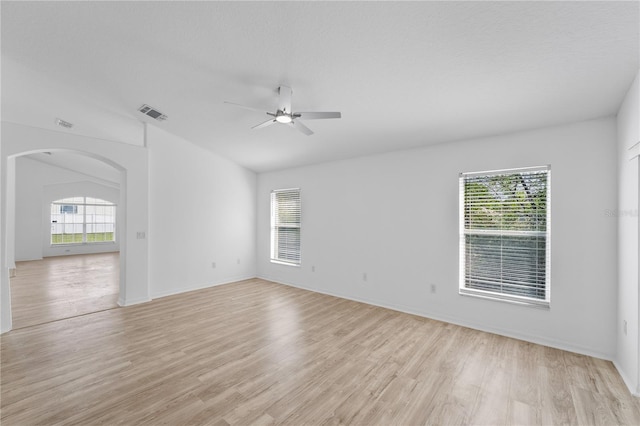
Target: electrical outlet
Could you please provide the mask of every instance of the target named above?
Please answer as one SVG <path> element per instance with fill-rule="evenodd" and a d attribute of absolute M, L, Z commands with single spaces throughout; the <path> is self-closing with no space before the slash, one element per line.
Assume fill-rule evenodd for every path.
<path fill-rule="evenodd" d="M 216 267 L 216 262 L 212 262 L 211 265 L 211 266 L 214 270 Z"/>
<path fill-rule="evenodd" d="M 239 266 L 240 262 L 240 258 L 237 258 L 237 263 Z"/>
<path fill-rule="evenodd" d="M 626 337 L 627 334 L 627 321 L 625 320 L 623 320 L 623 332 Z"/>
<path fill-rule="evenodd" d="M 144 231 L 138 231 L 136 234 L 136 238 L 139 239 L 145 239 L 146 237 L 146 235 Z"/>
<path fill-rule="evenodd" d="M 362 280 L 366 282 L 368 277 L 367 278 L 367 274 L 368 273 L 364 272 L 362 278 Z"/>
<path fill-rule="evenodd" d="M 311 266 L 311 272 L 315 272 L 315 266 L 313 266 L 315 265 Z"/>
<path fill-rule="evenodd" d="M 435 294 L 437 289 L 435 284 L 431 284 L 430 287 L 431 293 L 434 294 Z"/>

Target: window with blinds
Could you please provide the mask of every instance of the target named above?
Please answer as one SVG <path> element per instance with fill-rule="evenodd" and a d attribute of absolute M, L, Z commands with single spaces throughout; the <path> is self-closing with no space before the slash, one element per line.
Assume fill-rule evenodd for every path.
<path fill-rule="evenodd" d="M 464 294 L 548 307 L 550 302 L 550 166 L 487 172 L 465 173 L 460 174 L 460 277 L 459 292 Z"/>
<path fill-rule="evenodd" d="M 271 191 L 271 261 L 276 262 L 295 265 L 299 265 L 301 257 L 300 252 L 301 210 L 300 193 L 300 189 L 285 189 Z"/>

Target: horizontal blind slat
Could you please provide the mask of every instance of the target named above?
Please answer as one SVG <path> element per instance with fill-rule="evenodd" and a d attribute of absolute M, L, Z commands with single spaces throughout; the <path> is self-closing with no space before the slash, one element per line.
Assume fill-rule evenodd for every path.
<path fill-rule="evenodd" d="M 465 174 L 461 174 L 460 182 L 461 200 L 461 241 L 464 266 L 462 270 L 465 275 L 461 286 L 468 288 L 545 300 L 547 296 L 547 258 L 548 248 L 546 242 L 548 236 L 547 217 L 549 169 L 543 168 Z"/>
<path fill-rule="evenodd" d="M 283 261 L 296 264 L 300 262 L 300 224 L 301 220 L 300 195 L 300 189 L 291 189 L 289 190 L 280 190 L 272 191 L 271 199 L 272 207 L 272 248 L 271 259 L 279 261 Z"/>

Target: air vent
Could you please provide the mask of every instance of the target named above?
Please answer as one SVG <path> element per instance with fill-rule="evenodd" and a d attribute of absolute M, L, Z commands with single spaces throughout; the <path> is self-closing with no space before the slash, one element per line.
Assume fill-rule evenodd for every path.
<path fill-rule="evenodd" d="M 144 104 L 137 110 L 148 116 L 158 121 L 163 121 L 167 119 L 168 117 L 160 112 L 156 109 L 148 105 Z"/>
<path fill-rule="evenodd" d="M 58 126 L 63 127 L 69 129 L 73 127 L 73 124 L 58 118 L 57 119 L 56 117 L 55 122 Z"/>

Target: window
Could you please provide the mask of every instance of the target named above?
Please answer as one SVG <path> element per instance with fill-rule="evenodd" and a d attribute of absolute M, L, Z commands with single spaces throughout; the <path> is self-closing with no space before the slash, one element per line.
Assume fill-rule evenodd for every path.
<path fill-rule="evenodd" d="M 77 214 L 77 205 L 59 205 L 60 209 L 60 213 L 65 214 Z"/>
<path fill-rule="evenodd" d="M 460 276 L 459 293 L 548 307 L 550 303 L 550 167 L 543 167 L 460 174 Z"/>
<path fill-rule="evenodd" d="M 274 262 L 296 265 L 300 265 L 300 222 L 301 214 L 300 189 L 286 189 L 284 190 L 275 190 L 271 192 L 271 261 Z"/>
<path fill-rule="evenodd" d="M 92 243 L 115 242 L 115 231 L 116 207 L 113 203 L 100 199 L 88 197 L 72 197 L 55 201 L 51 205 L 50 213 L 51 221 L 51 244 L 81 244 Z"/>

